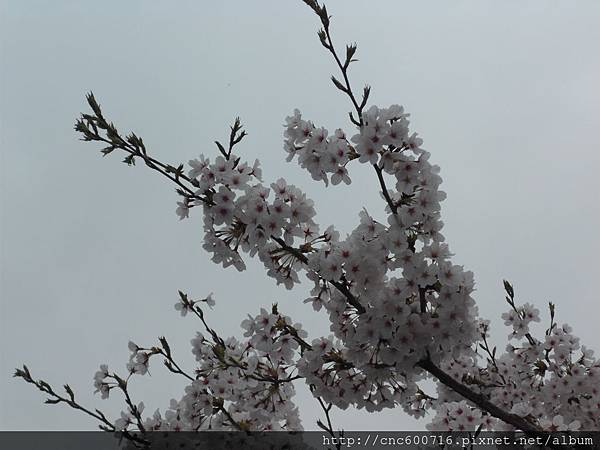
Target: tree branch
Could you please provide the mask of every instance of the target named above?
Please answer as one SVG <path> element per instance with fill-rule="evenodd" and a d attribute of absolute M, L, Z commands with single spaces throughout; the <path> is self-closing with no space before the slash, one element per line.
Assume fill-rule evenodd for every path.
<path fill-rule="evenodd" d="M 435 377 L 442 383 L 466 399 L 472 402 L 484 411 L 497 418 L 532 436 L 537 436 L 542 434 L 539 428 L 521 417 L 514 414 L 509 413 L 493 404 L 484 396 L 475 392 L 463 384 L 457 381 L 432 362 L 430 359 L 425 359 L 417 363 L 417 366 L 422 368 Z"/>

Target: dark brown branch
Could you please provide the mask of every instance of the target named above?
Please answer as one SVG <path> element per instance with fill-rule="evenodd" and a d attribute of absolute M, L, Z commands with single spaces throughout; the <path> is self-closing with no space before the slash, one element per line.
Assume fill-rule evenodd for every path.
<path fill-rule="evenodd" d="M 394 202 L 391 197 L 389 193 L 383 176 L 383 172 L 381 168 L 376 164 L 372 164 L 376 172 L 383 195 L 391 211 L 396 216 L 398 211 L 398 206 Z"/>
<path fill-rule="evenodd" d="M 348 68 L 356 49 L 356 45 L 354 44 L 347 47 L 347 54 L 345 63 L 342 63 L 333 43 L 330 32 L 330 20 L 325 6 L 320 6 L 317 1 L 311 0 L 303 0 L 319 17 L 324 28 L 319 31 L 318 35 L 322 44 L 332 55 L 342 75 L 344 82 L 343 84 L 333 77 L 332 80 L 339 89 L 348 95 L 358 115 L 358 120 L 355 120 L 351 114 L 350 120 L 358 126 L 362 126 L 362 111 L 365 106 L 370 91 L 370 87 L 365 87 L 363 99 L 359 105 L 353 92 L 348 75 Z"/>
<path fill-rule="evenodd" d="M 317 421 L 317 425 L 323 430 L 329 434 L 332 438 L 336 438 L 336 435 L 334 431 L 330 415 L 331 410 L 333 405 L 330 403 L 326 405 L 325 404 L 321 397 L 316 397 L 320 405 L 324 412 L 327 422 L 326 426 L 319 418 Z M 339 450 L 341 447 L 341 442 L 338 440 L 336 440 L 336 448 Z M 311 385 L 310 390 L 314 393 L 314 385 Z M 342 435 L 342 432 L 339 433 Z"/>
<path fill-rule="evenodd" d="M 118 386 L 124 394 L 126 403 L 129 407 L 131 414 L 135 417 L 137 424 L 139 430 L 143 433 L 146 431 L 142 421 L 141 413 L 137 407 L 133 402 L 130 396 L 128 389 L 128 385 L 127 381 L 121 378 L 114 373 L 111 377 L 117 381 Z"/>
<path fill-rule="evenodd" d="M 463 384 L 457 381 L 428 359 L 425 359 L 416 364 L 438 379 L 443 384 L 491 415 L 501 420 L 530 435 L 535 436 L 543 434 L 539 428 L 523 418 L 517 415 L 509 413 L 493 404 L 484 396 L 475 392 Z"/>
<path fill-rule="evenodd" d="M 319 36 L 323 45 L 332 55 L 343 77 L 344 83 L 343 85 L 333 77 L 334 84 L 341 90 L 348 95 L 357 113 L 358 120 L 354 119 L 352 113 L 350 113 L 350 120 L 357 126 L 362 127 L 363 123 L 362 112 L 366 104 L 370 91 L 370 87 L 366 85 L 361 103 L 359 104 L 353 91 L 348 76 L 348 67 L 351 59 L 347 58 L 346 63 L 342 63 L 333 44 L 329 27 L 329 18 L 325 7 L 318 5 L 317 1 L 305 1 L 321 19 L 324 31 L 319 33 Z M 393 214 L 397 215 L 398 206 L 393 202 L 386 185 L 381 168 L 376 164 L 372 164 L 375 170 L 385 199 Z M 349 47 L 353 50 L 348 55 L 353 55 L 356 50 L 356 45 Z"/>
<path fill-rule="evenodd" d="M 539 429 L 524 419 L 516 415 L 508 413 L 492 404 L 483 396 L 474 392 L 466 386 L 455 380 L 434 364 L 428 359 L 417 364 L 422 368 L 439 379 L 443 383 L 465 398 L 471 401 L 492 415 L 530 434 L 539 434 Z M 347 72 L 348 64 L 342 64 L 334 48 L 329 31 L 329 20 L 324 7 L 320 7 L 316 1 L 305 1 L 320 17 L 324 27 L 324 35 L 320 34 L 322 43 L 332 54 L 342 74 L 345 83 L 343 87 L 336 79 L 332 79 L 337 87 L 349 96 L 357 112 L 359 119 L 358 125 L 362 127 L 362 109 L 365 103 L 364 101 L 359 105 L 352 91 Z M 397 216 L 398 207 L 391 198 L 383 176 L 383 171 L 377 164 L 373 164 L 384 197 L 392 213 Z M 422 313 L 426 312 L 426 289 L 420 288 L 419 293 L 420 309 Z M 344 295 L 348 288 L 344 285 L 339 286 L 332 282 Z"/>
<path fill-rule="evenodd" d="M 164 364 L 167 368 L 169 370 L 173 373 L 179 374 L 191 381 L 195 381 L 195 378 L 190 375 L 181 369 L 181 368 L 173 358 L 171 354 L 170 349 L 168 351 L 157 347 L 158 353 L 165 357 Z"/>
<path fill-rule="evenodd" d="M 64 397 L 56 393 L 52 387 L 46 382 L 42 380 L 34 380 L 29 371 L 28 367 L 23 365 L 23 369 L 16 369 L 14 376 L 21 378 L 28 383 L 32 384 L 42 392 L 48 394 L 51 398 L 46 400 L 45 403 L 52 404 L 64 403 L 76 410 L 81 411 L 87 415 L 92 417 L 100 422 L 99 428 L 105 431 L 114 432 L 118 431 L 113 424 L 106 417 L 104 413 L 97 409 L 93 412 L 75 401 L 75 395 L 69 386 L 65 385 L 69 398 Z M 146 445 L 147 441 L 126 430 L 121 430 L 123 437 L 135 443 Z"/>
<path fill-rule="evenodd" d="M 357 310 L 360 315 L 366 312 L 365 308 L 358 300 L 349 290 L 345 284 L 338 281 L 332 280 L 326 280 L 329 282 L 341 293 L 345 296 L 349 304 L 353 306 Z M 299 250 L 295 248 L 289 246 L 280 238 L 275 237 L 271 236 L 273 240 L 279 244 L 282 248 L 287 251 L 294 256 L 299 260 L 305 264 L 307 264 L 308 260 L 306 256 Z"/>
<path fill-rule="evenodd" d="M 422 314 L 426 312 L 427 305 L 426 294 L 426 289 L 424 288 L 419 287 L 419 297 L 420 307 L 420 311 Z"/>
<path fill-rule="evenodd" d="M 243 431 L 243 430 L 240 424 L 234 420 L 230 413 L 226 410 L 222 404 L 219 407 L 219 409 L 227 418 L 231 424 L 233 426 L 239 431 Z"/>

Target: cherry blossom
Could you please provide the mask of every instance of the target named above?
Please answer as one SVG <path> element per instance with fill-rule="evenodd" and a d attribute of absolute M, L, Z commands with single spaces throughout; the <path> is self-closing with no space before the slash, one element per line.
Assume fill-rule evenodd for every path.
<path fill-rule="evenodd" d="M 182 219 L 199 215 L 203 225 L 203 247 L 214 263 L 244 271 L 247 261 L 256 256 L 270 278 L 289 289 L 300 289 L 301 277 L 308 280 L 309 292 L 300 298 L 330 319 L 327 334 L 310 339 L 300 324 L 280 312 L 277 304 L 246 317 L 241 324 L 243 338 L 223 338 L 210 326 L 203 306 L 214 307 L 213 293 L 197 301 L 180 291 L 174 308 L 183 316 L 194 316 L 202 326 L 190 341 L 195 362 L 194 373 L 186 373 L 175 360 L 165 337 L 149 348 L 129 342 L 131 355 L 123 378 L 103 364 L 93 377 L 95 390 L 105 399 L 114 388 L 123 392 L 127 407 L 113 423 L 98 413 L 87 412 L 110 430 L 303 430 L 294 398 L 298 384 L 305 383 L 328 417 L 332 405 L 343 410 L 352 407 L 370 412 L 399 407 L 414 417 L 430 416 L 428 429 L 445 431 L 496 430 L 522 430 L 526 433 L 600 429 L 600 363 L 589 348 L 582 346 L 569 325 L 555 323 L 555 305 L 549 304 L 549 327 L 536 338 L 536 325 L 542 321 L 539 310 L 531 303 L 518 304 L 512 284 L 504 281 L 508 311 L 501 316 L 511 334 L 503 354 L 490 344 L 490 321 L 480 317 L 474 297 L 475 275 L 456 262 L 442 232 L 441 205 L 446 198 L 439 169 L 418 135 L 410 129 L 409 114 L 399 105 L 366 107 L 371 88 L 364 88 L 362 100 L 355 96 L 347 76 L 356 46 L 348 46 L 346 60 L 340 58 L 330 38 L 328 12 L 314 0 L 304 0 L 321 19 L 320 43 L 333 55 L 345 82 L 333 78 L 334 85 L 349 97 L 354 107 L 350 129 L 337 128 L 332 132 L 304 117 L 297 108 L 284 121 L 283 148 L 289 162 L 295 161 L 314 180 L 339 189 L 350 183 L 354 165 L 371 165 L 380 190 L 385 219 L 379 222 L 365 207 L 358 211 L 353 230 L 343 237 L 332 225 L 317 224 L 315 202 L 296 186 L 281 177 L 270 183 L 264 180 L 259 161 L 245 162 L 236 147 L 245 135 L 238 118 L 232 127 L 228 147 L 216 141 L 219 155 L 203 154 L 176 168 L 150 158 L 141 140 L 132 134 L 124 139 L 106 119 L 92 94 L 87 98 L 94 115 L 84 114 L 76 127 L 88 141 L 109 142 L 175 182 L 180 197 L 175 213 Z M 127 386 L 134 377 L 146 375 L 157 355 L 171 372 L 187 378 L 187 387 L 164 411 L 145 416 L 143 403 L 133 404 Z M 34 380 L 25 367 L 16 374 L 61 402 L 66 401 L 45 384 Z M 437 380 L 437 392 L 424 392 L 427 379 Z M 333 435 L 333 428 L 319 421 L 319 426 Z"/>

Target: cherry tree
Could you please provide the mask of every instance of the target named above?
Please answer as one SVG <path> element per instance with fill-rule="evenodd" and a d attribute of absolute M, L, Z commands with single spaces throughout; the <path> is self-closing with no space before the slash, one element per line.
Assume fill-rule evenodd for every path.
<path fill-rule="evenodd" d="M 344 237 L 333 227 L 316 223 L 316 204 L 298 187 L 281 178 L 265 181 L 259 161 L 245 160 L 237 151 L 246 134 L 238 118 L 230 128 L 229 142 L 216 142 L 215 152 L 176 166 L 153 158 L 142 138 L 132 133 L 123 135 L 106 116 L 92 93 L 87 96 L 90 112 L 82 114 L 75 127 L 83 140 L 100 144 L 103 155 L 121 152 L 127 165 L 142 164 L 170 180 L 180 196 L 175 213 L 182 219 L 201 216 L 204 230 L 203 246 L 213 261 L 228 270 L 244 271 L 248 258 L 258 258 L 273 281 L 293 290 L 305 276 L 313 287 L 299 298 L 330 320 L 328 335 L 311 336 L 277 304 L 266 307 L 242 320 L 243 338 L 225 337 L 209 323 L 214 294 L 199 297 L 180 291 L 174 310 L 198 321 L 200 328 L 190 342 L 197 369 L 188 374 L 174 357 L 166 337 L 151 345 L 128 344 L 131 355 L 124 374 L 102 364 L 94 377 L 94 388 L 101 398 L 122 394 L 126 407 L 116 420 L 97 410 L 80 405 L 68 384 L 63 395 L 24 366 L 14 374 L 42 391 L 50 404 L 64 403 L 96 419 L 103 430 L 120 432 L 133 441 L 140 440 L 139 433 L 158 430 L 303 430 L 294 396 L 297 383 L 306 383 L 323 414 L 316 424 L 334 437 L 337 432 L 329 414 L 332 408 L 355 408 L 373 412 L 399 407 L 416 418 L 431 417 L 426 428 L 437 431 L 518 430 L 534 436 L 546 431 L 595 430 L 600 428 L 600 364 L 566 324 L 557 323 L 554 304 L 548 304 L 547 329 L 539 336 L 529 329 L 532 322 L 541 322 L 540 311 L 529 303 L 520 304 L 511 283 L 504 281 L 508 311 L 501 318 L 509 329 L 509 341 L 503 353 L 490 343 L 490 321 L 480 318 L 474 297 L 474 274 L 456 263 L 442 233 L 441 204 L 446 195 L 441 189 L 440 169 L 418 135 L 410 130 L 409 115 L 400 105 L 380 107 L 369 104 L 370 86 L 357 92 L 350 82 L 350 71 L 358 47 L 348 44 L 342 52 L 333 43 L 328 9 L 314 0 L 304 0 L 321 21 L 318 39 L 333 59 L 338 73 L 331 78 L 334 86 L 350 101 L 349 126 L 329 131 L 294 110 L 285 120 L 283 147 L 288 161 L 298 163 L 316 181 L 340 190 L 351 183 L 353 166 L 370 165 L 388 218 L 378 222 L 364 208 L 353 231 Z M 171 373 L 187 379 L 185 390 L 162 411 L 148 412 L 130 396 L 129 387 L 135 377 L 147 374 L 150 363 L 159 358 Z M 426 392 L 427 379 L 437 382 L 437 392 Z"/>

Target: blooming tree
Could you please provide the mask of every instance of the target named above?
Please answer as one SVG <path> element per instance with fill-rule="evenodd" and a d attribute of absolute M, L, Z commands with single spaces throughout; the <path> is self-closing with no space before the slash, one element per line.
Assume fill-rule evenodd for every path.
<path fill-rule="evenodd" d="M 351 183 L 352 165 L 370 164 L 387 214 L 386 222 L 378 222 L 364 209 L 354 230 L 343 238 L 333 226 L 324 227 L 315 222 L 315 203 L 299 188 L 282 179 L 264 183 L 259 161 L 245 161 L 235 152 L 246 134 L 237 118 L 226 143 L 216 142 L 218 155 L 202 155 L 176 167 L 151 157 L 142 139 L 134 134 L 122 135 L 106 117 L 92 94 L 86 97 L 92 112 L 81 115 L 75 127 L 85 141 L 101 142 L 103 155 L 124 151 L 126 164 L 142 163 L 171 180 L 180 196 L 176 212 L 181 220 L 198 211 L 204 225 L 204 247 L 214 262 L 243 272 L 246 258 L 257 257 L 275 282 L 293 290 L 304 275 L 313 285 L 305 301 L 329 318 L 331 335 L 310 338 L 304 328 L 275 305 L 243 320 L 244 339 L 224 338 L 209 323 L 207 308 L 214 305 L 212 294 L 197 300 L 180 291 L 175 310 L 198 319 L 202 329 L 190 340 L 197 369 L 187 374 L 173 357 L 166 337 L 152 347 L 128 343 L 131 352 L 126 374 L 120 375 L 103 364 L 94 376 L 94 387 L 103 399 L 121 391 L 127 407 L 115 421 L 80 404 L 67 384 L 62 395 L 44 381 L 35 379 L 26 366 L 14 373 L 48 395 L 47 403 L 64 403 L 97 419 L 105 431 L 121 431 L 132 440 L 141 439 L 134 433 L 155 430 L 303 430 L 294 398 L 296 383 L 306 383 L 325 415 L 317 426 L 335 436 L 329 413 L 333 406 L 344 409 L 352 407 L 373 412 L 398 406 L 414 417 L 432 416 L 427 429 L 446 431 L 482 430 L 520 430 L 533 436 L 544 431 L 591 430 L 600 429 L 600 364 L 567 326 L 555 323 L 555 306 L 549 303 L 549 324 L 543 336 L 534 336 L 528 326 L 540 320 L 540 312 L 532 304 L 518 304 L 511 284 L 504 281 L 508 311 L 501 317 L 510 329 L 509 342 L 503 354 L 489 343 L 490 321 L 480 319 L 473 295 L 474 274 L 453 262 L 443 235 L 440 206 L 446 195 L 441 189 L 440 173 L 418 135 L 410 131 L 408 115 L 401 106 L 368 106 L 370 86 L 357 95 L 349 80 L 349 71 L 357 46 L 348 44 L 343 54 L 333 45 L 327 9 L 314 0 L 303 0 L 320 18 L 319 40 L 334 60 L 340 75 L 332 77 L 333 85 L 349 98 L 354 110 L 348 115 L 354 131 L 348 133 L 340 128 L 332 132 L 313 123 L 296 110 L 285 120 L 284 147 L 288 161 L 295 161 L 317 181 L 336 186 Z M 166 411 L 146 414 L 143 403 L 134 403 L 127 388 L 134 377 L 147 374 L 150 361 L 160 357 L 167 369 L 189 381 L 179 400 L 172 400 Z M 424 380 L 437 380 L 437 392 L 425 393 Z"/>

